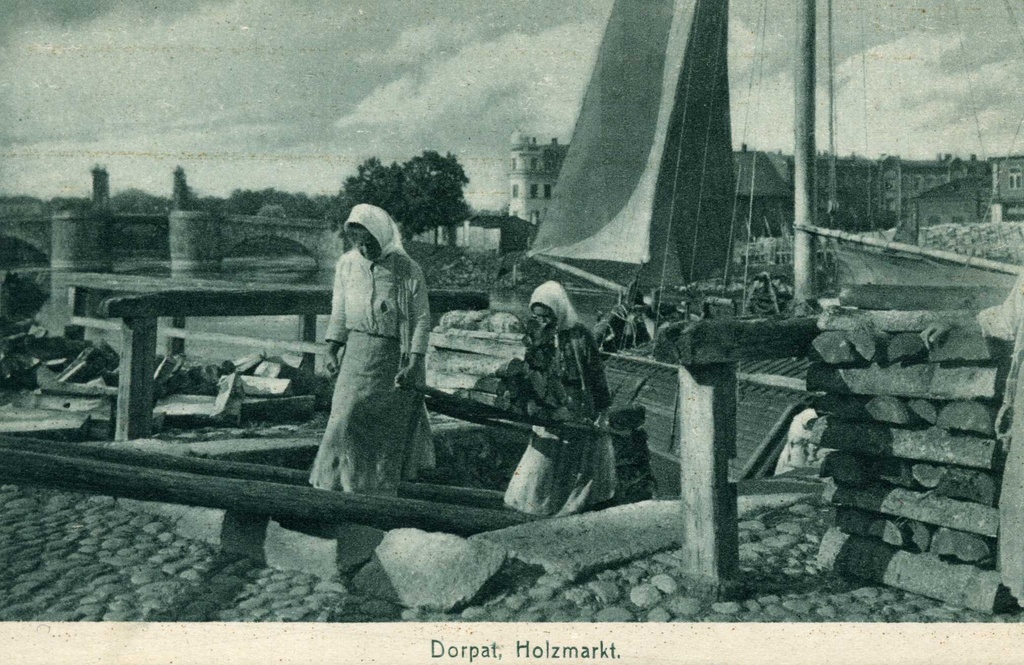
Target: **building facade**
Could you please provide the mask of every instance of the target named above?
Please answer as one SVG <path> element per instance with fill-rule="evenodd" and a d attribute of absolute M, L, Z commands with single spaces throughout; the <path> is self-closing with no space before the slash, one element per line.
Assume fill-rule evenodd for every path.
<path fill-rule="evenodd" d="M 529 221 L 536 226 L 545 215 L 552 199 L 555 185 L 568 148 L 567 144 L 560 144 L 557 139 L 551 139 L 551 143 L 539 143 L 536 137 L 524 136 L 517 132 L 512 135 L 509 168 L 509 201 L 508 215 Z"/>
<path fill-rule="evenodd" d="M 1016 155 L 1003 158 L 994 158 L 990 161 L 991 179 L 992 221 L 1024 222 L 1024 155 Z"/>

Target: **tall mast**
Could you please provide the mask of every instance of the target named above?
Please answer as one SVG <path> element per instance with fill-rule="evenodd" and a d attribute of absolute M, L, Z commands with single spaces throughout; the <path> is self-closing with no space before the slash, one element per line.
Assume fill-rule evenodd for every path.
<path fill-rule="evenodd" d="M 794 166 L 794 250 L 793 257 L 794 279 L 794 296 L 796 303 L 804 303 L 815 298 L 814 278 L 815 270 L 814 238 L 810 233 L 801 230 L 801 226 L 814 226 L 815 212 L 816 143 L 815 138 L 815 85 L 816 79 L 815 60 L 816 0 L 797 0 L 797 46 L 795 76 L 795 143 Z"/>

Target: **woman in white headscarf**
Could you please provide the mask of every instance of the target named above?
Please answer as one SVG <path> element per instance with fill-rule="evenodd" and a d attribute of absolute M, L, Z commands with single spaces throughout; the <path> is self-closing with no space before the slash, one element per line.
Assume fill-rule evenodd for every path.
<path fill-rule="evenodd" d="M 317 488 L 362 493 L 395 494 L 399 480 L 414 477 L 419 468 L 433 464 L 433 452 L 422 398 L 406 387 L 424 380 L 424 360 L 431 326 L 427 290 L 421 267 L 405 253 L 397 225 L 386 211 L 371 205 L 361 204 L 353 208 L 343 230 L 354 247 L 340 258 L 336 266 L 331 314 L 326 333 L 329 350 L 328 368 L 338 372 L 329 421 L 311 473 L 310 483 Z"/>
<path fill-rule="evenodd" d="M 610 435 L 599 431 L 587 432 L 574 429 L 555 432 L 536 426 L 530 443 L 509 483 L 504 500 L 507 505 L 522 512 L 540 515 L 573 514 L 607 501 L 614 496 L 616 483 L 614 451 Z M 530 308 L 533 319 L 528 356 L 541 358 L 549 381 L 560 381 L 568 398 L 568 408 L 572 419 L 592 421 L 599 429 L 607 428 L 607 413 L 611 400 L 597 346 L 590 332 L 580 321 L 562 285 L 551 280 L 537 288 L 531 296 Z"/>

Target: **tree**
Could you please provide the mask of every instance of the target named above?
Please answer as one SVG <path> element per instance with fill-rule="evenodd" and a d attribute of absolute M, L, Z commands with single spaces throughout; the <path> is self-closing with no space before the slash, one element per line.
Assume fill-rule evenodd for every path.
<path fill-rule="evenodd" d="M 434 228 L 454 225 L 465 218 L 470 210 L 463 197 L 463 188 L 469 181 L 456 157 L 450 153 L 443 157 L 435 151 L 428 151 L 400 165 L 396 161 L 386 166 L 377 158 L 370 158 L 358 166 L 356 175 L 347 178 L 340 194 L 337 208 L 330 214 L 333 219 L 343 221 L 354 206 L 361 203 L 376 205 L 388 211 L 395 220 L 406 237 Z"/>
<path fill-rule="evenodd" d="M 420 156 L 415 157 L 404 164 L 406 204 L 406 223 L 403 227 L 406 233 L 413 235 L 435 228 L 452 226 L 464 220 L 469 214 L 469 207 L 464 199 L 463 188 L 470 181 L 455 156 L 450 153 L 443 157 L 435 151 L 426 151 Z"/>

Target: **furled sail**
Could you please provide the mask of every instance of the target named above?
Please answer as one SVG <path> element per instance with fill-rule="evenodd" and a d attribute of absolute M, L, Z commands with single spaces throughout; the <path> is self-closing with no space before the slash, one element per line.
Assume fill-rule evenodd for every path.
<path fill-rule="evenodd" d="M 566 158 L 546 217 L 541 220 L 532 255 L 555 258 L 599 272 L 592 261 L 642 265 L 641 282 L 644 286 L 685 283 L 722 275 L 729 255 L 729 238 L 734 201 L 727 57 L 728 0 L 615 0 Z"/>

